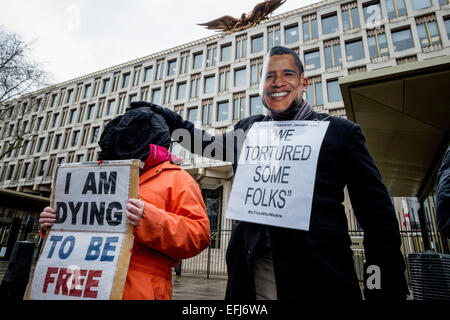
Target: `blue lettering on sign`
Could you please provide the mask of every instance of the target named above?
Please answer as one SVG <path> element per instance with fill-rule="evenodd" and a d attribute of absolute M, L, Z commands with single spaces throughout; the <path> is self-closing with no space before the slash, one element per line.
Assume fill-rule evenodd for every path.
<path fill-rule="evenodd" d="M 100 257 L 100 261 L 114 261 L 114 255 L 108 255 L 109 252 L 117 250 L 114 244 L 119 242 L 119 237 L 106 237 L 104 245 L 102 250 L 103 238 L 101 237 L 92 237 L 85 257 L 85 260 L 91 261 L 96 260 Z"/>
<path fill-rule="evenodd" d="M 111 245 L 113 243 L 117 243 L 119 239 L 118 237 L 107 237 L 105 243 L 105 244 L 100 261 L 112 261 L 114 260 L 114 256 L 112 256 L 108 255 L 108 252 L 111 251 L 115 251 L 116 247 L 117 246 Z"/>
<path fill-rule="evenodd" d="M 51 247 L 48 255 L 47 258 L 51 258 L 58 242 L 62 240 L 62 236 L 58 236 L 52 235 L 49 240 L 52 242 L 52 246 Z"/>
<path fill-rule="evenodd" d="M 95 260 L 99 257 L 100 253 L 100 248 L 102 244 L 103 240 L 101 237 L 92 237 L 86 255 L 85 260 Z"/>
<path fill-rule="evenodd" d="M 71 253 L 72 252 L 75 245 L 75 237 L 73 236 L 69 236 L 65 238 L 62 243 L 59 251 L 59 255 L 60 259 L 66 259 Z M 65 251 L 66 244 L 69 244 L 68 248 L 66 252 Z"/>

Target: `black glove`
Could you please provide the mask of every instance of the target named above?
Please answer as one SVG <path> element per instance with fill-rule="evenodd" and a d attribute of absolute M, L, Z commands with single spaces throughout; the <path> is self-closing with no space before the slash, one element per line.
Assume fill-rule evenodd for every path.
<path fill-rule="evenodd" d="M 138 108 L 143 107 L 148 107 L 154 112 L 163 116 L 169 128 L 171 134 L 176 128 L 174 126 L 179 116 L 181 118 L 178 114 L 166 108 L 164 108 L 155 104 L 143 101 L 134 101 L 136 102 L 131 102 L 129 107 L 125 110 L 127 111 Z"/>

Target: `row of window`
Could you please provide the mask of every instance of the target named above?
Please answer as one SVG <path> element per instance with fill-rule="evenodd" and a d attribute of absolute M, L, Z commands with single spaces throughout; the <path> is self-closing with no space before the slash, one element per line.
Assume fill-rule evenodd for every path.
<path fill-rule="evenodd" d="M 70 148 L 79 147 L 96 144 L 100 135 L 100 126 L 94 126 L 86 125 L 81 129 L 74 129 L 68 128 L 63 132 L 55 134 L 55 132 L 51 132 L 45 137 L 39 137 L 36 135 L 29 139 L 24 141 L 22 147 L 9 152 L 5 155 L 5 159 L 10 158 L 14 154 L 14 158 L 21 156 L 34 155 L 43 152 L 64 151 Z M 7 140 L 1 149 L 2 153 L 7 151 L 9 147 L 9 143 Z"/>
<path fill-rule="evenodd" d="M 420 18 L 420 22 L 416 25 L 418 33 L 420 45 L 423 48 L 441 44 L 441 39 L 437 23 L 434 16 Z M 388 43 L 386 33 L 383 26 L 376 29 L 367 31 L 367 43 L 369 51 L 368 54 L 371 59 L 389 55 Z M 324 56 L 325 66 L 327 69 L 343 65 L 341 46 L 341 42 L 336 38 L 324 42 Z M 408 25 L 391 31 L 391 36 L 394 52 L 403 51 L 414 47 L 414 42 L 410 26 Z M 366 58 L 362 37 L 345 41 L 344 45 L 345 49 L 345 54 L 347 62 L 353 62 Z M 308 50 L 304 55 L 304 60 L 305 70 L 310 71 L 321 68 L 320 48 Z M 450 39 L 450 18 L 445 21 L 447 37 Z"/>
<path fill-rule="evenodd" d="M 97 161 L 98 155 L 95 148 L 87 149 L 87 153 L 83 153 L 75 154 L 75 152 L 69 152 L 66 160 L 66 156 L 57 157 L 57 154 L 51 155 L 49 159 L 43 159 L 35 158 L 31 161 L 26 162 L 22 160 L 12 164 L 5 164 L 0 172 L 0 182 L 7 181 L 17 181 L 21 179 L 26 179 L 28 180 L 39 177 L 52 177 L 58 164 L 67 163 L 87 161 Z"/>
<path fill-rule="evenodd" d="M 59 93 L 46 94 L 32 102 L 34 111 L 61 106 L 65 104 L 77 103 L 81 100 L 88 99 L 120 90 L 129 88 L 130 84 L 135 87 L 153 80 L 162 80 L 164 75 L 172 76 L 177 73 L 184 74 L 190 71 L 201 70 L 205 67 L 211 67 L 217 64 L 219 52 L 221 62 L 232 61 L 232 42 L 218 46 L 216 42 L 207 46 L 205 55 L 203 50 L 191 54 L 187 51 L 180 54 L 179 59 L 175 58 L 167 61 L 163 58 L 148 66 L 136 66 L 133 71 L 122 73 L 118 71 L 108 78 L 97 78 L 91 83 L 85 84 L 81 83 L 70 89 L 62 88 Z M 342 4 L 340 12 L 344 31 L 361 27 L 357 2 Z M 440 41 L 436 21 L 425 24 L 419 24 L 418 29 L 421 46 L 429 46 Z M 379 23 L 383 17 L 380 2 L 378 1 L 362 5 L 362 10 L 367 26 L 379 27 Z M 303 42 L 319 38 L 317 14 L 310 14 L 302 17 Z M 338 17 L 338 11 L 320 16 L 322 35 L 331 34 L 339 30 Z M 393 18 L 407 15 L 406 8 L 404 0 L 385 0 L 388 18 Z M 370 52 L 371 56 L 387 54 L 385 35 L 381 35 L 378 40 L 376 35 L 369 39 Z M 234 59 L 246 58 L 248 37 L 244 34 L 236 37 Z M 280 45 L 280 24 L 267 28 L 267 43 L 268 49 L 276 45 Z M 299 29 L 298 24 L 294 24 L 284 27 L 285 44 L 291 44 L 299 41 Z M 250 50 L 252 54 L 264 51 L 264 34 L 250 36 L 251 45 Z M 396 33 L 399 46 L 396 50 L 406 47 L 411 43 L 410 36 L 407 32 L 401 33 Z M 410 0 L 412 9 L 417 10 L 432 6 L 431 0 Z M 446 27 L 447 34 L 450 34 L 450 21 L 447 17 L 444 22 Z M 449 0 L 438 0 L 441 5 L 447 4 Z M 359 43 L 352 46 L 358 47 Z"/>

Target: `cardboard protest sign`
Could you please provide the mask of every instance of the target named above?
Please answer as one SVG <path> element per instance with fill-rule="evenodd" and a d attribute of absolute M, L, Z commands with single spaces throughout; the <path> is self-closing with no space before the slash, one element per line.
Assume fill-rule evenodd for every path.
<path fill-rule="evenodd" d="M 311 121 L 272 121 L 255 123 L 249 131 L 242 147 L 225 218 L 231 219 L 302 230 L 309 230 L 309 226 L 318 158 L 320 150 L 329 122 Z"/>
<path fill-rule="evenodd" d="M 134 239 L 130 227 L 126 222 L 126 205 L 129 198 L 138 198 L 139 160 L 120 160 L 118 161 L 106 161 L 102 163 L 64 164 L 58 167 L 55 176 L 52 193 L 51 204 L 57 211 L 57 219 L 50 231 L 46 235 L 42 250 L 25 298 L 30 299 L 49 299 L 53 300 L 72 299 L 100 300 L 121 299 L 125 283 Z"/>

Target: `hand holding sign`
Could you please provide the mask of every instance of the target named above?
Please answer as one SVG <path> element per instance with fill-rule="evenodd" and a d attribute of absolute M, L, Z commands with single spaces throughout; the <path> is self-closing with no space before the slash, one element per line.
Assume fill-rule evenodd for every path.
<path fill-rule="evenodd" d="M 142 216 L 144 209 L 144 202 L 140 200 L 136 199 L 129 199 L 127 204 L 126 207 L 126 211 L 127 223 L 128 223 L 134 227 L 137 227 Z"/>
<path fill-rule="evenodd" d="M 50 207 L 47 207 L 41 212 L 39 221 L 40 227 L 40 229 L 44 230 L 44 231 L 51 227 L 55 222 L 56 218 L 56 211 L 54 208 Z"/>

